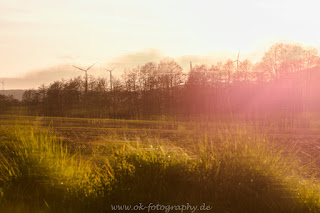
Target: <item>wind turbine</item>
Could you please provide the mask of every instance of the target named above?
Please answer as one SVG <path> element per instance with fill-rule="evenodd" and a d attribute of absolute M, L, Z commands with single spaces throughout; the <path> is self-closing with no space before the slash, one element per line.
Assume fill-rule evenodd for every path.
<path fill-rule="evenodd" d="M 85 72 L 85 94 L 87 94 L 88 88 L 88 84 L 87 71 L 93 67 L 97 62 L 93 64 L 86 69 L 81 68 L 73 65 L 73 67 L 74 67 L 80 70 Z"/>
<path fill-rule="evenodd" d="M 110 73 L 110 90 L 112 90 L 112 71 L 116 68 L 114 67 L 115 68 L 110 69 L 112 70 L 104 69 Z"/>
<path fill-rule="evenodd" d="M 242 64 L 241 60 L 240 62 L 239 60 L 240 50 L 239 50 L 237 58 L 238 59 L 232 62 L 237 62 L 237 70 L 238 72 L 239 63 Z"/>
<path fill-rule="evenodd" d="M 4 92 L 5 80 L 5 79 L 3 79 L 2 82 L 2 88 Z"/>

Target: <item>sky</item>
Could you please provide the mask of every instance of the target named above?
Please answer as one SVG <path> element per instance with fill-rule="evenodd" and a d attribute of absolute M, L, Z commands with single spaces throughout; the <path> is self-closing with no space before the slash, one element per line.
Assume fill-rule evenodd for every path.
<path fill-rule="evenodd" d="M 218 0 L 120 0 L 63 0 L 11 0 L 0 0 L 0 79 L 6 78 L 6 89 L 37 87 L 44 83 L 48 84 L 54 80 L 75 77 L 82 74 L 71 65 L 86 67 L 96 62 L 90 73 L 94 75 L 104 75 L 103 69 L 117 67 L 115 72 L 150 61 L 158 61 L 165 57 L 172 57 L 184 65 L 190 60 L 200 63 L 212 63 L 229 58 L 235 58 L 240 50 L 241 58 L 250 58 L 253 62 L 259 60 L 272 44 L 279 42 L 299 43 L 306 46 L 312 46 L 320 49 L 320 32 L 318 20 L 318 9 L 320 5 L 317 0 L 306 0 L 302 1 L 290 0 Z"/>

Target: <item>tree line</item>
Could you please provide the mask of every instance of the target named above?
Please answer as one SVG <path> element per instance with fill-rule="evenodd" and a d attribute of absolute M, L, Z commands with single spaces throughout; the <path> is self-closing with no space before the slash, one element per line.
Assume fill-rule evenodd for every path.
<path fill-rule="evenodd" d="M 0 94 L 0 112 L 5 112 L 10 109 L 10 108 L 15 107 L 20 105 L 20 101 L 16 99 L 11 95 L 6 95 Z"/>
<path fill-rule="evenodd" d="M 294 105 L 294 110 L 304 110 L 304 99 L 310 86 L 306 85 L 306 75 L 301 74 L 320 64 L 318 52 L 314 47 L 304 47 L 298 44 L 287 44 L 279 43 L 272 46 L 264 54 L 263 58 L 256 64 L 251 63 L 248 59 L 241 61 L 239 59 L 220 62 L 209 66 L 204 64 L 193 65 L 190 62 L 190 69 L 188 73 L 183 71 L 182 67 L 173 59 L 167 58 L 156 63 L 152 62 L 133 68 L 125 70 L 121 78 L 110 79 L 89 77 L 88 82 L 81 76 L 67 80 L 56 81 L 47 86 L 43 85 L 36 89 L 26 90 L 23 96 L 22 103 L 28 110 L 28 114 L 34 115 L 82 117 L 141 119 L 175 119 L 179 118 L 188 119 L 193 116 L 202 115 L 214 115 L 233 112 L 237 112 L 251 114 L 262 111 L 279 110 Z M 276 87 L 277 93 L 284 94 L 277 99 L 270 97 L 260 97 L 272 92 Z M 288 85 L 287 77 L 291 75 Z M 112 87 L 109 86 L 112 80 Z"/>

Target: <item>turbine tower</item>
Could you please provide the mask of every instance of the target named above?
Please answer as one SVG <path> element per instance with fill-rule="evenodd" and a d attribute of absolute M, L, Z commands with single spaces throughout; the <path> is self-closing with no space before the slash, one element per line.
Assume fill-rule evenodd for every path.
<path fill-rule="evenodd" d="M 81 68 L 73 65 L 73 67 L 74 67 L 80 70 L 85 72 L 85 93 L 87 96 L 88 86 L 88 82 L 87 71 L 93 67 L 97 62 L 93 64 L 86 69 Z"/>
<path fill-rule="evenodd" d="M 112 86 L 112 71 L 116 68 L 114 68 L 110 70 L 106 69 L 104 69 L 110 73 L 110 89 L 111 91 L 113 87 Z"/>
<path fill-rule="evenodd" d="M 2 82 L 2 89 L 4 92 L 5 83 L 5 79 L 3 79 Z"/>
<path fill-rule="evenodd" d="M 239 61 L 240 50 L 239 50 L 237 58 L 238 59 L 232 62 L 237 62 L 237 72 L 239 67 L 239 63 L 242 64 L 242 63 L 243 62 Z"/>

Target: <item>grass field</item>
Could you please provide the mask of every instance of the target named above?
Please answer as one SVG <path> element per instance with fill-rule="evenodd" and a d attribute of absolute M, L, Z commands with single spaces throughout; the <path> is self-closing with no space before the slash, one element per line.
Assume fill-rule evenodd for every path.
<path fill-rule="evenodd" d="M 320 124 L 318 115 L 313 115 L 308 128 L 302 128 L 296 124 L 290 128 L 279 129 L 276 121 L 265 123 L 251 123 L 232 120 L 225 122 L 199 122 L 145 121 L 101 119 L 90 119 L 0 116 L 1 159 L 0 164 L 0 178 L 1 212 L 112 212 L 111 205 L 135 205 L 141 203 L 146 205 L 150 203 L 166 205 L 179 205 L 188 203 L 199 206 L 204 203 L 212 207 L 209 212 L 320 212 L 320 191 L 319 176 Z"/>

